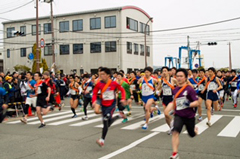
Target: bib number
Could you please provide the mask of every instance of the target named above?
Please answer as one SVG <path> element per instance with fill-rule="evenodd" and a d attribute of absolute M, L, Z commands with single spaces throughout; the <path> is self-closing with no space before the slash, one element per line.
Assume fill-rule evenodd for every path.
<path fill-rule="evenodd" d="M 165 88 L 163 88 L 163 95 L 166 96 L 171 96 L 172 95 L 172 91 L 171 88 L 167 87 Z"/>
<path fill-rule="evenodd" d="M 136 90 L 136 86 L 134 85 L 130 85 L 130 87 L 133 91 Z"/>
<path fill-rule="evenodd" d="M 231 85 L 233 87 L 237 87 L 237 82 L 232 82 Z"/>
<path fill-rule="evenodd" d="M 105 91 L 103 94 L 103 100 L 114 100 L 115 95 L 114 97 L 114 91 Z"/>
<path fill-rule="evenodd" d="M 184 104 L 188 101 L 186 101 L 186 97 L 180 97 L 182 98 L 177 98 L 176 101 L 176 110 L 182 110 L 187 108 L 189 107 Z"/>

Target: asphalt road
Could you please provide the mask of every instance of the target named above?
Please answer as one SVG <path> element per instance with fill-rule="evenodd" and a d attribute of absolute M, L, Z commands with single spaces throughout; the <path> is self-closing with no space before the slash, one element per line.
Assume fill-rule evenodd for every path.
<path fill-rule="evenodd" d="M 92 110 L 89 110 L 89 121 L 82 121 L 81 118 L 83 113 L 78 110 L 80 114 L 78 118 L 72 119 L 72 115 L 69 106 L 65 106 L 61 113 L 57 110 L 45 116 L 46 127 L 38 130 L 39 122 L 36 117 L 30 117 L 27 125 L 20 123 L 18 119 L 10 119 L 0 125 L 0 159 L 65 159 L 92 159 L 101 158 L 128 159 L 132 158 L 141 159 L 168 159 L 172 152 L 171 143 L 171 136 L 166 133 L 167 129 L 163 115 L 156 115 L 152 118 L 148 130 L 142 130 L 141 125 L 143 122 L 143 110 L 141 106 L 133 106 L 132 115 L 127 123 L 122 124 L 120 119 L 110 128 L 105 142 L 105 146 L 101 148 L 96 144 L 96 140 L 101 136 L 101 116 L 95 115 Z M 221 112 L 215 112 L 212 121 L 214 124 L 209 129 L 204 121 L 197 123 L 201 134 L 194 138 L 191 138 L 183 132 L 180 136 L 180 144 L 179 153 L 181 159 L 240 159 L 240 137 L 239 133 L 240 129 L 240 107 L 234 109 L 231 102 L 227 102 Z M 206 117 L 206 111 L 203 107 L 204 115 L 204 120 Z M 69 105 L 67 99 L 65 105 Z"/>

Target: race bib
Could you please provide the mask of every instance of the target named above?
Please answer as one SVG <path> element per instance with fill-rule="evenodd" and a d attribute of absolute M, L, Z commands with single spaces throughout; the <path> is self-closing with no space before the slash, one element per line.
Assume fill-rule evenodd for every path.
<path fill-rule="evenodd" d="M 105 91 L 103 94 L 103 100 L 114 100 L 115 99 L 114 92 L 115 91 Z"/>
<path fill-rule="evenodd" d="M 202 84 L 200 84 L 198 88 L 200 92 L 201 91 L 204 90 L 204 85 Z"/>
<path fill-rule="evenodd" d="M 131 85 L 130 86 L 130 87 L 133 91 L 136 90 L 136 86 L 133 84 Z"/>
<path fill-rule="evenodd" d="M 92 92 L 92 87 L 87 87 L 87 89 L 86 90 L 90 92 L 91 90 Z"/>
<path fill-rule="evenodd" d="M 153 92 L 153 90 L 148 86 L 146 85 L 148 84 L 143 84 L 142 88 L 143 90 L 142 89 L 144 95 L 145 94 L 152 94 Z"/>
<path fill-rule="evenodd" d="M 76 95 L 76 91 L 72 89 L 70 91 L 71 96 L 72 95 Z"/>
<path fill-rule="evenodd" d="M 187 108 L 189 107 L 184 104 L 188 101 L 187 100 L 186 97 L 180 97 L 182 98 L 177 98 L 176 101 L 176 110 L 182 110 Z"/>
<path fill-rule="evenodd" d="M 196 90 L 197 88 L 197 84 L 193 84 L 194 89 Z"/>
<path fill-rule="evenodd" d="M 41 88 L 42 87 L 38 87 L 37 92 L 37 94 L 41 94 L 42 93 Z"/>
<path fill-rule="evenodd" d="M 172 91 L 171 88 L 167 87 L 163 87 L 163 95 L 166 96 L 171 96 L 172 95 Z"/>
<path fill-rule="evenodd" d="M 213 82 L 211 82 L 208 86 L 208 90 L 216 90 L 217 88 L 215 83 Z"/>
<path fill-rule="evenodd" d="M 232 82 L 231 85 L 233 87 L 237 87 L 237 82 Z"/>

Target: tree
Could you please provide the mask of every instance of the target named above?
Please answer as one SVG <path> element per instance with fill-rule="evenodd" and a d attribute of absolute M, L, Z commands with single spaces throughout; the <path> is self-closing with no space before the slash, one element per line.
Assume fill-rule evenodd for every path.
<path fill-rule="evenodd" d="M 49 69 L 47 64 L 46 59 L 42 59 L 43 72 L 44 71 L 48 71 Z"/>
<path fill-rule="evenodd" d="M 33 73 L 37 72 L 37 60 L 36 62 L 37 58 L 37 54 L 36 56 L 37 48 L 36 42 L 33 46 L 32 51 L 33 49 L 34 61 L 32 67 L 32 71 Z M 41 59 L 41 49 L 39 49 L 39 59 Z M 42 63 L 39 63 L 39 68 L 43 67 L 42 66 Z"/>
<path fill-rule="evenodd" d="M 15 66 L 14 67 L 15 71 L 19 71 L 28 72 L 32 69 L 24 65 L 17 65 Z"/>

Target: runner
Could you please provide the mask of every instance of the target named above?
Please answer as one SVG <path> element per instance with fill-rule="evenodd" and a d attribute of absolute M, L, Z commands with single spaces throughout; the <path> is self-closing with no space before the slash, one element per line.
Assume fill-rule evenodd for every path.
<path fill-rule="evenodd" d="M 22 122 L 26 124 L 27 124 L 28 109 L 32 106 L 32 107 L 36 108 L 37 97 L 32 97 L 30 96 L 35 95 L 35 91 L 34 86 L 36 85 L 36 81 L 31 78 L 33 78 L 33 74 L 30 72 L 29 71 L 26 75 L 27 80 L 28 80 L 25 85 L 26 85 L 26 90 L 27 94 L 26 103 L 24 106 L 24 114 L 25 114 L 23 118 L 19 120 L 21 120 L 21 122 Z"/>
<path fill-rule="evenodd" d="M 222 87 L 219 79 L 217 78 L 216 77 L 216 72 L 215 68 L 211 67 L 208 70 L 208 72 L 209 76 L 207 81 L 208 81 L 202 93 L 204 93 L 205 90 L 207 90 L 207 95 L 206 99 L 207 110 L 208 122 L 206 124 L 210 127 L 211 125 L 211 121 L 210 123 L 211 117 L 212 103 L 215 110 L 216 111 L 218 111 L 218 97 L 217 92 L 222 89 Z"/>
<path fill-rule="evenodd" d="M 82 85 L 84 100 L 84 111 L 85 117 L 82 117 L 82 120 L 88 120 L 87 111 L 87 107 L 90 102 L 91 107 L 92 105 L 92 96 L 93 84 L 90 78 L 90 75 L 88 74 L 84 74 L 83 76 L 83 80 L 84 80 Z"/>
<path fill-rule="evenodd" d="M 217 77 L 218 77 L 222 87 L 222 89 L 218 91 L 219 101 L 220 107 L 219 111 L 221 111 L 222 110 L 224 101 L 223 102 L 224 92 L 224 88 L 223 90 L 224 84 L 224 76 L 223 78 L 222 73 L 219 69 L 217 72 Z"/>
<path fill-rule="evenodd" d="M 4 119 L 5 118 L 8 106 L 7 103 L 8 103 L 7 94 L 6 90 L 4 88 L 0 87 L 0 122 L 1 124 Z"/>
<path fill-rule="evenodd" d="M 207 78 L 205 76 L 205 69 L 203 68 L 199 70 L 199 78 L 200 76 L 199 81 L 197 85 L 198 85 L 197 89 L 198 87 L 198 97 L 199 103 L 198 112 L 199 116 L 198 121 L 202 121 L 202 103 L 204 99 L 205 103 L 206 106 L 206 95 L 207 91 L 205 91 L 207 90 L 203 91 L 205 87 L 207 82 Z"/>
<path fill-rule="evenodd" d="M 156 82 L 157 84 L 157 80 L 152 78 L 151 75 L 153 71 L 154 70 L 150 67 L 146 67 L 144 70 L 145 74 L 145 76 L 138 81 L 138 84 L 142 83 L 142 97 L 143 105 L 145 109 L 145 119 L 146 121 L 142 128 L 142 129 L 147 130 L 148 128 L 148 126 L 150 115 L 153 111 L 157 111 L 157 109 L 159 113 L 160 111 L 158 107 L 151 107 L 154 102 L 155 97 L 154 94 L 154 86 Z"/>
<path fill-rule="evenodd" d="M 31 98 L 36 97 L 37 97 L 37 102 L 36 107 L 37 115 L 41 123 L 41 125 L 37 128 L 41 128 L 46 126 L 46 125 L 43 120 L 42 115 L 46 115 L 49 112 L 54 110 L 54 107 L 52 106 L 48 106 L 47 103 L 50 99 L 51 92 L 51 88 L 47 86 L 45 82 L 41 80 L 42 74 L 38 72 L 34 74 L 34 80 L 36 81 L 35 88 L 35 95 L 30 95 Z"/>
<path fill-rule="evenodd" d="M 232 72 L 231 70 L 232 76 L 229 80 L 230 87 L 231 89 L 231 93 L 233 101 L 234 108 L 238 108 L 237 107 L 238 100 L 237 102 L 238 95 L 237 86 L 238 77 L 236 75 L 236 70 L 232 70 Z"/>
<path fill-rule="evenodd" d="M 47 86 L 51 88 L 50 100 L 47 102 L 50 103 L 55 106 L 56 102 L 54 96 L 57 92 L 56 86 L 52 79 L 50 77 L 50 72 L 49 71 L 45 71 L 43 74 L 44 82 L 45 82 Z"/>
<path fill-rule="evenodd" d="M 193 87 L 196 92 L 197 94 L 198 92 L 198 87 L 197 89 L 199 81 L 198 76 L 198 71 L 195 69 L 193 69 L 192 72 L 192 76 L 193 77 L 189 78 L 189 82 L 193 85 Z"/>
<path fill-rule="evenodd" d="M 80 93 L 81 95 L 82 90 L 80 86 L 75 80 L 75 79 L 74 75 L 70 75 L 69 80 L 70 80 L 69 89 L 68 95 L 69 93 L 71 97 L 70 99 L 70 103 L 71 109 L 73 113 L 73 114 L 72 118 L 76 118 L 77 116 L 76 111 L 75 113 L 75 109 L 78 107 L 79 97 Z"/>
<path fill-rule="evenodd" d="M 179 145 L 179 135 L 181 132 L 184 125 L 185 125 L 187 130 L 190 137 L 193 137 L 197 135 L 198 131 L 196 127 L 195 126 L 195 108 L 199 106 L 199 103 L 195 91 L 191 86 L 187 85 L 187 81 L 188 75 L 187 71 L 184 69 L 178 69 L 176 75 L 177 75 L 177 79 L 178 85 L 173 91 L 174 97 L 174 102 L 169 103 L 166 109 L 169 111 L 173 109 L 175 109 L 174 122 L 172 132 L 172 144 L 173 152 L 171 157 L 170 155 L 170 159 L 179 159 L 178 149 Z"/>
<path fill-rule="evenodd" d="M 168 67 L 162 67 L 161 71 L 162 73 L 162 79 L 160 83 L 159 82 L 158 90 L 161 90 L 162 103 L 165 116 L 166 123 L 167 123 L 170 128 L 169 132 L 168 133 L 170 136 L 171 132 L 171 124 L 172 118 L 170 114 L 170 111 L 173 111 L 165 108 L 169 105 L 167 104 L 171 103 L 173 100 L 173 96 L 172 92 L 175 88 L 174 85 L 177 85 L 177 82 L 175 78 L 171 77 L 170 78 L 169 69 Z"/>
<path fill-rule="evenodd" d="M 129 99 L 133 98 L 133 95 L 132 90 L 131 90 L 129 85 L 124 81 L 123 80 L 123 74 L 121 73 L 117 73 L 117 83 L 124 88 L 125 91 L 127 104 L 129 104 Z M 118 99 L 117 103 L 120 115 L 124 118 L 123 119 L 122 123 L 126 123 L 128 120 L 126 116 L 123 111 L 125 108 L 126 107 L 128 111 L 130 110 L 128 105 L 124 106 L 122 105 L 121 101 L 122 97 L 121 92 L 118 91 L 117 94 L 118 92 L 117 96 L 118 94 Z"/>
<path fill-rule="evenodd" d="M 99 72 L 100 72 L 101 81 L 96 84 L 93 91 L 93 98 L 92 98 L 94 109 L 95 107 L 95 112 L 98 114 L 102 114 L 103 118 L 103 122 L 102 137 L 95 142 L 101 147 L 103 148 L 106 135 L 107 135 L 108 129 L 115 120 L 119 118 L 119 116 L 112 117 L 113 114 L 115 110 L 116 104 L 116 92 L 117 90 L 121 91 L 122 96 L 122 100 L 121 101 L 124 106 L 126 103 L 125 99 L 126 97 L 124 89 L 117 83 L 113 81 L 110 79 L 111 73 L 110 69 L 106 68 L 101 68 Z M 100 106 L 99 104 L 97 104 L 97 98 L 99 90 L 101 90 L 100 102 Z M 100 112 L 100 108 L 101 106 L 102 112 Z"/>
<path fill-rule="evenodd" d="M 137 72 L 133 71 L 130 73 L 131 79 L 131 81 L 129 83 L 131 89 L 133 93 L 133 98 L 134 96 L 135 103 L 139 104 L 139 94 L 138 96 L 139 92 L 138 94 L 139 90 L 139 86 L 138 81 L 136 77 L 136 73 Z M 130 108 L 131 110 L 131 105 Z"/>

